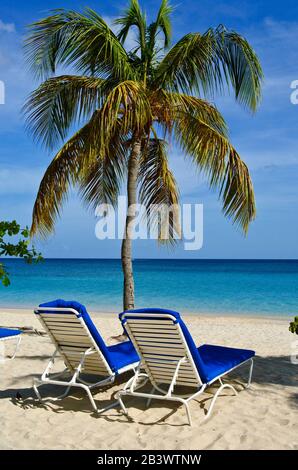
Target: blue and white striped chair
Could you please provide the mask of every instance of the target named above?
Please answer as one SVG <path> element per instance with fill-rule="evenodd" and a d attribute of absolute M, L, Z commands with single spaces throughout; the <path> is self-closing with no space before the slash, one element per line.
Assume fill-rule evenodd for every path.
<path fill-rule="evenodd" d="M 77 302 L 59 299 L 52 302 L 41 304 L 35 311 L 44 328 L 55 346 L 55 351 L 40 379 L 35 379 L 33 386 L 37 397 L 42 400 L 38 387 L 43 384 L 50 384 L 67 387 L 65 393 L 50 400 L 55 400 L 63 398 L 67 395 L 71 387 L 77 387 L 85 390 L 95 411 L 100 412 L 119 404 L 117 402 L 103 409 L 98 409 L 91 392 L 94 388 L 113 383 L 116 377 L 125 372 L 136 369 L 139 363 L 139 356 L 130 340 L 110 346 L 107 346 L 91 319 L 85 307 Z M 50 373 L 58 353 L 63 359 L 66 367 L 64 371 L 50 377 Z M 87 382 L 84 375 L 100 377 L 96 382 Z M 69 380 L 57 379 L 67 372 L 71 373 Z"/>
<path fill-rule="evenodd" d="M 250 363 L 249 377 L 247 386 L 250 385 L 252 374 L 254 351 L 206 344 L 197 348 L 179 313 L 169 310 L 149 308 L 126 311 L 120 314 L 120 319 L 141 359 L 140 364 L 135 375 L 118 394 L 118 398 L 123 411 L 127 413 L 122 398 L 126 396 L 142 397 L 148 399 L 148 406 L 152 399 L 177 401 L 185 405 L 190 426 L 191 419 L 188 402 L 201 394 L 209 386 L 218 380 L 220 385 L 211 402 L 206 418 L 209 417 L 217 397 L 224 388 L 230 388 L 237 394 L 236 390 L 231 384 L 223 383 L 222 378 L 231 371 L 245 364 Z M 153 387 L 151 393 L 143 393 L 138 390 L 149 380 Z M 181 386 L 188 391 L 182 394 L 176 389 Z M 141 372 L 141 368 L 146 370 Z"/>

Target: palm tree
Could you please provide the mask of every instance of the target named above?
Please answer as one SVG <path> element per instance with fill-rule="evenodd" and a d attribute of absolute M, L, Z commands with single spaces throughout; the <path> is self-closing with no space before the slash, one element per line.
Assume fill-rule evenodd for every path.
<path fill-rule="evenodd" d="M 150 205 L 165 204 L 169 206 L 178 203 L 179 195 L 174 176 L 169 167 L 167 140 L 172 139 L 200 170 L 204 172 L 211 186 L 219 190 L 224 214 L 229 217 L 246 232 L 250 222 L 255 216 L 255 204 L 253 188 L 248 169 L 230 142 L 224 118 L 208 99 L 230 87 L 234 91 L 236 100 L 254 112 L 260 100 L 262 72 L 257 56 L 248 43 L 241 35 L 222 26 L 208 29 L 204 34 L 190 32 L 171 47 L 171 7 L 167 0 L 162 1 L 155 21 L 149 24 L 137 0 L 132 0 L 122 17 L 114 21 L 119 32 L 115 34 L 101 16 L 91 9 L 85 9 L 83 13 L 57 9 L 49 16 L 30 25 L 25 45 L 26 58 L 34 74 L 44 82 L 30 95 L 25 107 L 28 127 L 36 138 L 51 149 L 67 139 L 68 132 L 76 125 L 79 130 L 62 146 L 48 167 L 41 182 L 34 206 L 31 233 L 47 236 L 52 230 L 70 186 L 77 185 L 84 201 L 92 207 L 105 202 L 115 205 L 122 184 L 126 180 L 128 205 L 121 254 L 124 277 L 123 308 L 134 308 L 134 290 L 131 231 L 134 223 L 134 214 L 130 207 L 138 200 L 146 206 L 153 224 L 157 216 L 155 211 L 149 212 Z M 132 27 L 137 31 L 136 46 L 129 51 L 124 47 Z M 57 67 L 69 67 L 75 74 L 56 76 Z M 173 221 L 169 241 L 173 241 L 178 230 Z"/>

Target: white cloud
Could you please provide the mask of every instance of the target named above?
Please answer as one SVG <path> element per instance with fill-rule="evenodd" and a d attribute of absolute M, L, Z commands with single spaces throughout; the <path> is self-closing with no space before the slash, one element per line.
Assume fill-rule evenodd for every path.
<path fill-rule="evenodd" d="M 5 31 L 3 32 L 11 33 L 15 32 L 15 24 L 13 23 L 7 23 L 3 22 L 0 18 L 0 31 Z"/>

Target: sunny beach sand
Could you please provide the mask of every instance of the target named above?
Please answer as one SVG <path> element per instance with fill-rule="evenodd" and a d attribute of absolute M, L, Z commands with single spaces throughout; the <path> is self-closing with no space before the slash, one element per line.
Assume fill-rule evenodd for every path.
<path fill-rule="evenodd" d="M 194 424 L 189 428 L 184 408 L 166 402 L 153 402 L 150 408 L 146 410 L 143 399 L 126 399 L 131 419 L 127 419 L 118 409 L 113 409 L 100 416 L 95 416 L 90 409 L 90 403 L 80 390 L 64 400 L 40 405 L 32 399 L 32 379 L 40 375 L 54 349 L 49 338 L 35 335 L 24 335 L 16 360 L 0 365 L 0 449 L 184 449 L 298 449 L 298 366 L 290 362 L 291 347 L 296 338 L 288 331 L 288 320 L 210 316 L 183 316 L 198 345 L 202 342 L 253 349 L 257 352 L 251 390 L 243 390 L 239 382 L 236 386 L 240 392 L 236 398 L 228 389 L 217 401 L 211 419 L 202 423 L 203 414 L 210 402 L 211 393 L 205 393 L 199 401 L 192 401 L 190 405 Z M 42 329 L 38 321 L 30 311 L 0 309 L 0 326 L 32 326 Z M 106 340 L 111 344 L 110 336 L 121 332 L 121 328 L 116 315 L 93 314 L 92 318 Z M 107 404 L 124 382 L 123 378 L 114 385 L 96 393 L 95 397 L 99 406 Z M 232 377 L 247 379 L 247 368 Z M 24 400 L 15 399 L 17 391 Z M 58 362 L 56 366 L 62 368 L 62 362 Z"/>

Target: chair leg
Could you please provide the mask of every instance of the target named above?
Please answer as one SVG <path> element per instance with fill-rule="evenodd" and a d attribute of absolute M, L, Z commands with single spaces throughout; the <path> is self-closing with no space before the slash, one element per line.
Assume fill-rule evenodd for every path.
<path fill-rule="evenodd" d="M 89 388 L 89 387 L 83 384 L 80 384 L 79 387 L 84 389 L 86 392 L 91 403 L 92 407 L 93 408 L 95 412 L 99 412 L 99 411 L 96 405 L 95 401 Z M 76 386 L 78 386 L 77 384 Z"/>
<path fill-rule="evenodd" d="M 235 395 L 239 394 L 238 393 L 234 387 L 232 385 L 228 384 L 224 384 L 222 385 L 221 385 L 215 394 L 212 400 L 209 408 L 204 420 L 207 420 L 210 416 L 216 400 L 220 393 L 224 388 L 229 388 L 233 390 Z"/>
<path fill-rule="evenodd" d="M 252 358 L 250 362 L 249 376 L 248 381 L 246 385 L 246 388 L 249 388 L 251 384 L 253 369 L 253 360 Z"/>
<path fill-rule="evenodd" d="M 60 400 L 66 397 L 68 394 L 71 387 L 72 386 L 68 386 L 65 391 L 64 393 L 53 399 L 54 400 Z"/>
<path fill-rule="evenodd" d="M 183 403 L 185 407 L 188 419 L 189 425 L 192 426 L 192 422 L 189 406 L 187 402 L 188 401 L 183 400 Z"/>
<path fill-rule="evenodd" d="M 147 409 L 150 405 L 153 397 L 149 397 L 147 401 L 146 402 L 146 407 Z M 152 387 L 150 394 L 154 394 L 153 393 L 155 389 L 155 387 Z"/>
<path fill-rule="evenodd" d="M 40 393 L 38 389 L 38 385 L 40 385 L 43 383 L 36 379 L 33 382 L 33 388 L 36 395 L 39 401 L 44 401 L 44 399 L 42 398 Z M 57 401 L 62 399 L 66 397 L 68 394 L 71 387 L 72 386 L 67 386 L 65 392 L 62 394 L 56 397 L 48 397 L 45 399 L 52 401 Z"/>
<path fill-rule="evenodd" d="M 21 336 L 19 336 L 19 338 L 17 340 L 15 350 L 11 358 L 9 359 L 13 360 L 15 357 L 19 348 L 21 341 Z"/>
<path fill-rule="evenodd" d="M 34 380 L 33 383 L 33 389 L 37 398 L 41 403 L 43 400 L 38 389 L 38 388 L 37 384 L 41 384 L 40 383 L 38 380 Z"/>
<path fill-rule="evenodd" d="M 117 399 L 119 403 L 121 408 L 125 415 L 128 415 L 128 411 L 125 406 L 123 401 L 121 392 L 119 392 L 117 396 Z"/>

